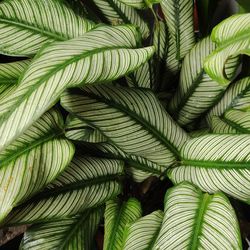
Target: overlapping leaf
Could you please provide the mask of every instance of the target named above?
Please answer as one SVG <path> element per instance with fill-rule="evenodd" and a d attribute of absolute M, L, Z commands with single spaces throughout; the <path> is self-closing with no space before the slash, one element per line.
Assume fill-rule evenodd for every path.
<path fill-rule="evenodd" d="M 180 148 L 188 138 L 187 134 L 180 128 L 177 125 L 165 111 L 151 91 L 143 89 L 126 88 L 110 86 L 103 86 L 99 85 L 97 86 L 85 87 L 80 90 L 70 90 L 64 93 L 61 98 L 61 102 L 64 108 L 97 129 L 107 138 L 111 145 L 99 145 L 99 147 L 106 147 L 106 151 L 117 151 L 118 154 L 122 155 L 126 154 L 131 159 L 138 162 L 142 162 L 146 165 L 162 171 L 171 165 L 175 163 L 178 157 Z"/>
<path fill-rule="evenodd" d="M 225 88 L 210 78 L 204 71 L 203 64 L 205 59 L 215 48 L 215 44 L 213 44 L 210 38 L 206 38 L 201 41 L 195 45 L 195 46 L 185 58 L 183 62 L 181 71 L 180 78 L 179 86 L 175 94 L 170 103 L 169 109 L 173 115 L 173 116 L 180 125 L 185 125 L 193 121 L 197 118 L 214 104 L 223 92 Z"/>
<path fill-rule="evenodd" d="M 222 116 L 224 113 L 232 108 L 237 109 L 247 109 L 250 105 L 250 77 L 246 77 L 236 82 L 231 85 L 230 86 L 225 93 L 218 103 L 213 107 L 207 115 L 207 120 L 210 124 L 211 122 L 211 118 L 214 116 Z"/>
<path fill-rule="evenodd" d="M 105 225 L 104 246 L 103 250 L 118 250 L 122 249 L 124 237 L 124 232 L 127 224 L 132 223 L 142 216 L 142 211 L 140 203 L 134 198 L 130 198 L 127 202 L 121 202 L 118 200 L 114 200 L 108 201 L 106 205 L 105 215 Z"/>
<path fill-rule="evenodd" d="M 62 138 L 63 130 L 63 119 L 60 114 L 55 110 L 51 110 L 43 115 L 41 118 L 20 137 L 0 153 L 0 220 L 1 222 L 12 209 L 12 208 L 39 191 L 52 181 L 62 172 L 72 159 L 74 152 L 74 147 L 69 141 Z"/>
<path fill-rule="evenodd" d="M 121 191 L 121 176 L 123 173 L 123 164 L 121 161 L 97 158 L 77 156 L 73 160 L 68 168 L 51 184 L 42 192 L 33 197 L 33 198 L 17 208 L 9 215 L 5 221 L 5 224 L 18 224 L 43 222 L 60 219 L 78 214 L 86 210 L 86 209 L 98 206 L 110 199 L 115 198 Z"/>
<path fill-rule="evenodd" d="M 34 54 L 46 43 L 54 41 L 62 41 L 81 36 L 87 31 L 94 27 L 93 23 L 75 15 L 74 12 L 56 0 L 14 0 L 10 1 L 5 1 L 0 4 L 0 27 L 1 31 L 0 38 L 0 53 L 19 56 L 29 56 Z"/>
<path fill-rule="evenodd" d="M 13 93 L 3 100 L 0 100 L 0 150 L 4 149 L 7 145 L 22 133 L 48 109 L 57 101 L 61 93 L 68 87 L 112 80 L 122 76 L 127 73 L 136 69 L 148 60 L 150 56 L 154 53 L 154 48 L 150 47 L 138 49 L 130 49 L 136 47 L 137 43 L 138 34 L 135 28 L 131 26 L 125 26 L 113 27 L 101 26 L 92 31 L 86 33 L 82 36 L 65 42 L 56 42 L 51 45 L 41 50 L 21 79 L 18 86 Z"/>
<path fill-rule="evenodd" d="M 151 250 L 154 244 L 160 230 L 163 218 L 163 212 L 161 211 L 156 211 L 146 216 L 139 219 L 134 223 L 126 228 L 124 235 L 124 239 L 125 239 L 124 243 L 123 250 Z"/>
<path fill-rule="evenodd" d="M 149 35 L 149 30 L 148 25 L 141 17 L 134 8 L 123 3 L 119 0 L 92 0 L 95 4 L 100 10 L 105 17 L 111 24 L 115 25 L 123 23 L 128 24 L 132 24 L 138 27 L 144 38 L 147 38 Z"/>
<path fill-rule="evenodd" d="M 237 134 L 235 133 L 249 134 L 250 132 L 250 113 L 248 112 L 243 111 L 239 110 L 231 109 L 225 113 L 222 117 L 215 117 L 217 116 L 212 117 L 211 124 L 211 129 L 212 129 L 214 133 L 220 133 L 225 134 L 230 133 Z"/>
<path fill-rule="evenodd" d="M 193 0 L 162 0 L 161 5 L 169 31 L 174 41 L 174 44 L 177 50 L 175 56 L 177 60 L 181 60 L 189 51 L 195 43 L 194 31 L 193 16 Z"/>
<path fill-rule="evenodd" d="M 98 208 L 96 209 L 88 210 L 82 214 L 75 216 L 71 218 L 65 218 L 60 220 L 39 224 L 35 225 L 31 227 L 25 232 L 23 240 L 20 249 L 27 250 L 34 249 L 38 250 L 53 249 L 74 249 L 89 250 L 93 249 L 94 238 L 102 213 L 102 209 Z"/>
<path fill-rule="evenodd" d="M 219 24 L 213 29 L 211 37 L 214 42 L 218 45 L 216 50 L 212 54 L 208 56 L 204 65 L 206 71 L 210 77 L 221 84 L 227 85 L 230 81 L 232 77 L 229 76 L 225 70 L 228 59 L 235 57 L 242 54 L 250 55 L 250 13 L 245 14 L 240 14 L 232 16 L 223 21 Z"/>
<path fill-rule="evenodd" d="M 68 139 L 77 141 L 81 141 L 93 143 L 98 143 L 107 141 L 107 138 L 100 133 L 97 129 L 90 127 L 87 123 L 82 120 L 81 120 L 74 116 L 70 115 L 67 117 L 66 126 L 66 131 L 65 135 Z"/>
<path fill-rule="evenodd" d="M 193 183 L 199 187 L 204 191 L 211 193 L 222 191 L 228 195 L 250 204 L 250 135 L 207 135 L 189 140 L 183 147 L 181 151 L 181 156 L 182 158 L 180 166 L 174 168 L 168 171 L 169 176 L 174 183 L 178 183 L 185 180 Z"/>
<path fill-rule="evenodd" d="M 213 195 L 203 194 L 200 190 L 188 183 L 183 183 L 168 190 L 165 197 L 165 201 L 164 216 L 161 228 L 157 239 L 152 249 L 170 250 L 181 249 L 234 249 L 241 250 L 242 246 L 239 228 L 236 216 L 230 203 L 226 197 L 221 193 L 217 193 Z"/>
<path fill-rule="evenodd" d="M 0 100 L 4 99 L 4 98 L 16 88 L 20 75 L 24 72 L 30 63 L 30 61 L 28 60 L 25 60 L 21 61 L 9 63 L 6 63 L 0 64 Z"/>

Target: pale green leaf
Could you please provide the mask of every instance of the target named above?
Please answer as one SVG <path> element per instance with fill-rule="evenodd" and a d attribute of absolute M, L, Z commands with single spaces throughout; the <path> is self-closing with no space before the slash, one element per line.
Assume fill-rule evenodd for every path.
<path fill-rule="evenodd" d="M 21 74 L 26 70 L 30 63 L 30 61 L 28 60 L 24 60 L 22 61 L 15 62 L 9 63 L 4 63 L 0 64 L 0 100 L 4 99 L 5 97 L 17 87 L 18 80 Z"/>
<path fill-rule="evenodd" d="M 215 44 L 207 37 L 196 44 L 192 50 L 185 57 L 182 65 L 179 84 L 176 92 L 169 105 L 169 109 L 175 119 L 179 124 L 183 126 L 188 124 L 192 122 L 214 105 L 223 92 L 225 88 L 210 78 L 204 71 L 203 64 L 205 59 L 215 48 Z"/>
<path fill-rule="evenodd" d="M 60 219 L 78 214 L 86 210 L 86 209 L 98 206 L 106 202 L 107 200 L 115 198 L 121 191 L 121 176 L 123 173 L 123 164 L 121 161 L 97 158 L 80 156 L 76 156 L 65 171 L 51 184 L 48 186 L 41 192 L 25 203 L 13 210 L 13 211 L 4 222 L 4 224 L 30 224 L 36 222 L 42 222 Z"/>
<path fill-rule="evenodd" d="M 107 137 L 110 145 L 106 144 L 98 147 L 106 147 L 106 150 L 117 151 L 117 154 L 123 155 L 133 160 L 145 163 L 149 166 L 162 171 L 166 170 L 169 166 L 175 163 L 178 157 L 180 148 L 188 138 L 187 133 L 177 125 L 166 112 L 155 96 L 150 90 L 110 86 L 103 86 L 100 85 L 96 86 L 85 87 L 80 90 L 70 90 L 64 93 L 61 97 L 61 103 L 66 110 L 87 122 L 93 127 L 97 128 L 103 135 Z"/>
<path fill-rule="evenodd" d="M 219 193 L 213 194 L 215 195 L 204 194 L 197 188 L 188 183 L 183 183 L 168 190 L 165 197 L 164 216 L 159 235 L 153 248 L 155 250 L 174 250 L 179 249 L 183 250 L 210 249 L 218 250 L 225 249 L 230 249 L 241 250 L 242 246 L 240 232 L 236 215 L 229 201 L 223 194 Z"/>
<path fill-rule="evenodd" d="M 213 29 L 211 37 L 214 42 L 218 45 L 216 50 L 211 54 L 207 58 L 204 65 L 206 71 L 210 77 L 219 83 L 222 84 L 228 85 L 232 77 L 225 72 L 225 69 L 228 59 L 243 54 L 250 55 L 250 13 L 242 14 L 234 15 L 226 19 L 220 23 Z"/>
<path fill-rule="evenodd" d="M 139 27 L 141 33 L 143 37 L 143 38 L 147 38 L 149 35 L 149 29 L 148 25 L 141 17 L 133 7 L 126 5 L 119 0 L 92 0 L 95 4 L 100 10 L 105 17 L 112 25 L 123 24 L 132 24 L 138 27 Z"/>
<path fill-rule="evenodd" d="M 106 208 L 104 218 L 105 216 L 105 226 L 104 245 L 103 250 L 121 250 L 123 245 L 124 237 L 124 232 L 127 224 L 137 221 L 136 220 L 142 216 L 142 211 L 140 203 L 134 198 L 130 198 L 127 202 L 122 202 L 118 200 L 111 200 L 106 203 Z"/>
<path fill-rule="evenodd" d="M 211 123 L 211 118 L 214 116 L 222 116 L 224 113 L 232 108 L 237 109 L 248 109 L 249 106 L 250 108 L 250 77 L 246 77 L 242 79 L 238 81 L 237 81 L 231 85 L 229 87 L 220 100 L 209 112 L 207 115 L 207 119 L 208 123 Z"/>
<path fill-rule="evenodd" d="M 103 209 L 98 208 L 89 210 L 88 210 L 82 214 L 77 215 L 71 218 L 66 218 L 59 220 L 45 223 L 37 224 L 31 227 L 25 232 L 23 240 L 20 249 L 27 250 L 43 250 L 48 249 L 59 250 L 93 250 L 94 237 L 98 227 L 99 222 L 101 218 Z"/>
<path fill-rule="evenodd" d="M 150 58 L 154 52 L 154 47 L 149 47 L 138 49 L 131 49 L 136 47 L 137 43 L 138 33 L 134 27 L 130 26 L 119 26 L 115 27 L 101 26 L 86 33 L 82 36 L 68 41 L 60 42 L 56 42 L 42 49 L 33 61 L 21 79 L 18 86 L 13 93 L 3 100 L 0 100 L 0 151 L 4 148 L 22 133 L 47 110 L 56 102 L 63 91 L 68 87 L 76 86 L 98 82 L 109 81 L 120 77 L 138 68 Z"/>
<path fill-rule="evenodd" d="M 193 0 L 162 0 L 161 4 L 162 10 L 164 14 L 166 22 L 168 26 L 169 30 L 171 36 L 174 41 L 174 45 L 177 49 L 175 57 L 177 60 L 181 60 L 189 51 L 195 43 L 194 29 L 193 16 Z"/>
<path fill-rule="evenodd" d="M 154 244 L 160 230 L 163 218 L 163 212 L 159 210 L 139 219 L 134 223 L 126 228 L 125 233 L 125 241 L 124 245 L 123 250 L 151 250 Z"/>
<path fill-rule="evenodd" d="M 189 140 L 183 147 L 181 151 L 181 155 L 182 159 L 180 165 L 169 170 L 168 174 L 170 178 L 175 184 L 183 181 L 190 181 L 199 187 L 204 191 L 211 193 L 221 191 L 230 196 L 248 203 L 250 203 L 250 135 L 231 135 L 209 135 L 203 136 Z"/>
<path fill-rule="evenodd" d="M 42 189 L 55 179 L 65 168 L 68 165 L 72 158 L 74 153 L 74 149 L 73 145 L 62 137 L 63 133 L 63 119 L 57 110 L 52 110 L 44 114 L 36 123 L 35 123 L 20 137 L 0 153 L 0 220 L 1 222 L 13 208 Z"/>
<path fill-rule="evenodd" d="M 250 132 L 250 112 L 241 111 L 241 110 L 230 109 L 230 110 L 225 113 L 222 117 L 215 117 L 217 116 L 212 117 L 211 125 L 211 129 L 212 129 L 214 133 L 220 133 L 229 134 L 227 133 L 238 134 L 240 133 L 245 134 L 249 134 Z"/>
<path fill-rule="evenodd" d="M 68 8 L 58 1 L 54 0 L 13 0 L 11 1 L 5 1 L 0 4 L 0 52 L 4 54 L 20 56 L 27 56 L 35 54 L 44 44 L 54 41 L 62 41 L 81 36 L 87 31 L 94 27 L 93 23 L 80 17 L 75 15 L 73 11 Z"/>
<path fill-rule="evenodd" d="M 101 134 L 98 130 L 89 126 L 88 123 L 87 123 L 82 120 L 81 120 L 74 116 L 70 115 L 67 117 L 66 124 L 66 131 L 65 135 L 68 139 L 77 141 L 81 141 L 93 143 L 98 143 L 107 141 L 107 138 Z"/>

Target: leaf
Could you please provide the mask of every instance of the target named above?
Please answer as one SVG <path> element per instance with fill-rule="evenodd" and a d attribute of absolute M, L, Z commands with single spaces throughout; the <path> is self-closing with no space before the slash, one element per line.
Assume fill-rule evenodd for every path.
<path fill-rule="evenodd" d="M 126 250 L 151 250 L 158 235 L 159 231 L 160 230 L 163 218 L 163 212 L 159 210 L 150 214 L 139 219 L 125 229 L 125 237 L 124 235 L 125 240 L 124 247 L 121 249 Z"/>
<path fill-rule="evenodd" d="M 94 237 L 98 227 L 99 222 L 101 218 L 103 209 L 95 208 L 96 209 L 87 210 L 85 213 L 77 215 L 71 218 L 66 218 L 59 220 L 35 225 L 29 228 L 25 234 L 21 245 L 20 249 L 27 250 L 34 249 L 38 250 L 53 249 L 84 249 L 88 250 L 93 249 Z"/>
<path fill-rule="evenodd" d="M 111 147 L 106 144 L 110 151 L 118 151 L 117 153 L 123 155 L 124 153 L 132 159 L 136 161 L 142 161 L 151 167 L 153 164 L 157 168 L 165 169 L 176 162 L 176 158 L 178 158 L 180 148 L 188 138 L 184 130 L 178 127 L 164 109 L 151 91 L 144 89 L 139 89 L 99 85 L 82 88 L 81 91 L 77 90 L 70 90 L 64 93 L 61 97 L 61 103 L 65 109 L 79 118 L 85 121 L 93 127 L 98 129 L 108 140 Z"/>
<path fill-rule="evenodd" d="M 75 15 L 73 11 L 68 8 L 58 1 L 54 0 L 13 0 L 11 1 L 5 1 L 0 4 L 0 27 L 1 31 L 0 38 L 0 53 L 9 55 L 22 56 L 29 56 L 33 55 L 46 43 L 54 41 L 62 41 L 81 36 L 90 29 L 94 27 L 94 23 Z"/>
<path fill-rule="evenodd" d="M 214 133 L 222 133 L 241 134 L 239 133 L 245 134 L 249 134 L 250 132 L 250 114 L 249 112 L 245 112 L 240 110 L 231 109 L 225 113 L 221 118 L 219 117 L 212 117 L 211 126 L 212 129 Z"/>
<path fill-rule="evenodd" d="M 250 77 L 246 77 L 229 86 L 229 87 L 220 100 L 210 111 L 207 115 L 207 119 L 208 123 L 211 123 L 211 120 L 212 116 L 222 116 L 224 113 L 232 108 L 237 109 L 247 109 L 250 105 Z"/>
<path fill-rule="evenodd" d="M 92 0 L 96 6 L 97 6 L 109 23 L 113 25 L 122 24 L 132 24 L 138 27 L 143 37 L 143 38 L 147 38 L 149 35 L 149 29 L 148 25 L 141 17 L 134 8 L 131 7 L 126 5 L 119 0 Z"/>
<path fill-rule="evenodd" d="M 132 223 L 142 216 L 142 211 L 140 203 L 134 198 L 130 198 L 127 202 L 121 202 L 118 200 L 111 200 L 107 202 L 106 206 L 105 215 L 104 214 L 105 220 L 105 227 L 104 232 L 105 230 L 104 241 L 104 250 L 118 250 L 122 249 L 124 233 L 127 224 Z"/>
<path fill-rule="evenodd" d="M 171 101 L 169 105 L 169 109 L 171 113 L 178 123 L 183 126 L 188 124 L 192 122 L 214 105 L 223 92 L 225 88 L 210 78 L 204 71 L 203 64 L 206 57 L 215 49 L 215 46 L 208 37 L 196 44 L 190 52 L 186 56 L 183 61 L 182 66 L 180 77 L 179 85 L 177 91 Z"/>
<path fill-rule="evenodd" d="M 18 80 L 20 76 L 28 66 L 30 63 L 30 61 L 28 60 L 24 60 L 22 61 L 15 62 L 9 63 L 4 63 L 0 64 L 0 100 L 4 99 L 10 92 L 14 90 L 17 85 L 18 81 Z"/>
<path fill-rule="evenodd" d="M 177 49 L 176 54 L 176 59 L 181 60 L 189 51 L 195 43 L 194 29 L 193 18 L 193 0 L 162 0 L 161 5 L 162 10 L 164 14 L 167 25 L 168 25 L 169 31 L 174 41 L 174 44 Z"/>
<path fill-rule="evenodd" d="M 57 102 L 61 94 L 67 87 L 80 86 L 97 82 L 110 81 L 120 77 L 136 69 L 148 60 L 150 56 L 154 53 L 154 48 L 150 47 L 138 49 L 130 49 L 136 47 L 137 43 L 138 34 L 135 28 L 131 26 L 124 26 L 114 27 L 100 26 L 94 30 L 86 33 L 82 36 L 65 42 L 56 42 L 40 51 L 28 69 L 20 80 L 19 84 L 14 93 L 8 96 L 4 101 L 0 101 L 0 150 L 4 149 L 7 145 L 21 134 L 48 109 Z"/>
<path fill-rule="evenodd" d="M 123 164 L 121 161 L 81 156 L 76 156 L 68 167 L 56 180 L 40 193 L 22 205 L 16 208 L 4 222 L 4 224 L 27 224 L 50 221 L 64 218 L 78 214 L 90 208 L 99 206 L 107 201 L 107 200 L 115 198 L 121 191 L 121 176 L 123 173 Z"/>
<path fill-rule="evenodd" d="M 181 161 L 180 166 L 170 169 L 168 173 L 169 178 L 175 183 L 186 181 L 192 182 L 204 191 L 211 193 L 221 191 L 230 196 L 250 204 L 250 171 L 249 167 L 250 157 L 250 135 L 207 135 L 189 140 L 182 148 L 181 153 L 182 160 Z"/>
<path fill-rule="evenodd" d="M 60 113 L 55 110 L 51 110 L 43 115 L 41 118 L 20 137 L 0 153 L 0 221 L 2 221 L 11 210 L 17 205 L 26 200 L 49 184 L 51 182 L 62 172 L 72 159 L 74 152 L 74 147 L 70 142 L 62 137 L 63 131 L 63 119 Z"/>
<path fill-rule="evenodd" d="M 165 196 L 164 207 L 164 216 L 160 232 L 153 249 L 169 250 L 180 249 L 242 249 L 242 246 L 240 232 L 236 215 L 228 199 L 222 193 L 217 193 L 213 195 L 203 194 L 200 190 L 188 183 L 183 183 L 168 190 Z"/>
<path fill-rule="evenodd" d="M 128 6 L 130 6 L 134 8 L 142 9 L 147 7 L 146 2 L 146 0 L 117 0 L 120 2 Z"/>
<path fill-rule="evenodd" d="M 107 138 L 100 133 L 97 129 L 91 127 L 85 122 L 81 120 L 74 116 L 70 115 L 67 117 L 66 126 L 66 131 L 65 135 L 68 139 L 72 140 L 89 142 L 92 143 L 96 143 L 103 142 L 107 141 Z"/>
<path fill-rule="evenodd" d="M 234 15 L 226 19 L 220 23 L 213 29 L 211 37 L 214 42 L 218 45 L 216 50 L 211 54 L 207 58 L 204 64 L 205 70 L 209 75 L 212 79 L 223 85 L 228 85 L 232 78 L 226 74 L 225 69 L 228 59 L 235 57 L 242 54 L 250 55 L 250 13 L 242 14 Z"/>

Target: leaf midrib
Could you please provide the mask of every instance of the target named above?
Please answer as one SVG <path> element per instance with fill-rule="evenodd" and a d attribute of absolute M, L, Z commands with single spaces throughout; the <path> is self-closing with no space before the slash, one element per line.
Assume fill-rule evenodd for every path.
<path fill-rule="evenodd" d="M 112 107 L 115 107 L 116 109 L 128 114 L 131 117 L 135 120 L 142 124 L 145 129 L 151 132 L 154 136 L 155 137 L 164 144 L 169 151 L 178 159 L 180 158 L 180 154 L 179 154 L 177 149 L 165 138 L 165 136 L 158 131 L 150 124 L 143 118 L 134 112 L 128 109 L 127 109 L 120 104 L 102 97 L 97 95 L 93 93 L 87 92 L 83 90 L 84 93 L 91 98 L 95 99 L 100 102 L 102 102 Z M 87 119 L 84 119 L 85 121 L 89 123 L 93 126 L 99 130 L 101 130 L 100 129 Z M 83 119 L 82 117 L 79 119 Z M 104 132 L 102 131 L 101 131 L 102 133 Z"/>
<path fill-rule="evenodd" d="M 11 156 L 8 156 L 8 155 L 1 160 L 0 169 L 7 165 L 8 163 L 22 155 L 31 150 L 53 139 L 62 135 L 63 135 L 63 131 L 61 129 L 59 132 L 59 130 L 49 134 L 47 134 L 43 136 L 39 137 L 39 139 L 32 143 L 29 142 L 29 143 L 23 145 L 23 147 L 14 153 L 11 154 Z"/>
<path fill-rule="evenodd" d="M 185 166 L 198 167 L 208 169 L 218 169 L 222 170 L 225 169 L 250 169 L 250 161 L 242 162 L 225 161 L 219 160 L 214 161 L 202 160 L 186 159 L 182 159 L 180 165 L 181 166 Z"/>
<path fill-rule="evenodd" d="M 202 230 L 202 226 L 205 213 L 209 204 L 211 200 L 211 196 L 208 194 L 207 193 L 203 195 L 201 192 L 201 196 L 200 206 L 198 206 L 196 215 L 194 219 L 196 220 L 194 226 L 193 232 L 193 236 L 190 242 L 190 245 L 189 250 L 197 250 L 199 245 L 199 237 L 201 234 Z"/>
<path fill-rule="evenodd" d="M 37 34 L 38 33 L 46 37 L 51 38 L 54 40 L 59 41 L 64 41 L 68 39 L 70 39 L 69 38 L 57 35 L 59 33 L 53 33 L 46 30 L 42 29 L 38 27 L 32 26 L 26 23 L 22 23 L 17 21 L 14 21 L 5 17 L 0 17 L 0 22 L 2 23 L 11 24 L 24 29 L 29 30 Z M 23 21 L 22 19 L 21 21 Z"/>
<path fill-rule="evenodd" d="M 231 127 L 235 129 L 242 134 L 249 134 L 250 132 L 250 130 L 245 128 L 241 126 L 235 122 L 226 118 L 224 115 L 222 118 L 221 116 L 221 120 L 227 124 Z"/>

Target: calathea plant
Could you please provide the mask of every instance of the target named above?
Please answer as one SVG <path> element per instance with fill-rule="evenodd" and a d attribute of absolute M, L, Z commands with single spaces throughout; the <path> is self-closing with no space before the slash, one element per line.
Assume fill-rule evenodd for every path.
<path fill-rule="evenodd" d="M 6 56 L 0 66 L 0 226 L 5 229 L 11 226 L 28 225 L 19 249 L 89 249 L 122 250 L 219 249 L 242 249 L 246 244 L 247 230 L 240 231 L 237 215 L 243 217 L 240 206 L 250 207 L 250 77 L 248 67 L 250 51 L 250 15 L 242 4 L 241 13 L 228 17 L 212 29 L 209 13 L 217 8 L 216 2 L 200 1 L 195 9 L 193 0 L 95 0 L 87 1 L 37 0 L 5 0 L 0 2 L 0 53 Z M 145 199 L 153 192 L 155 205 L 149 206 Z M 169 185 L 164 186 L 165 199 L 160 195 L 162 184 L 168 181 Z M 194 18 L 194 8 L 199 14 L 201 22 Z M 200 25 L 194 33 L 194 21 Z M 102 247 L 101 240 L 104 231 L 104 242 Z"/>

